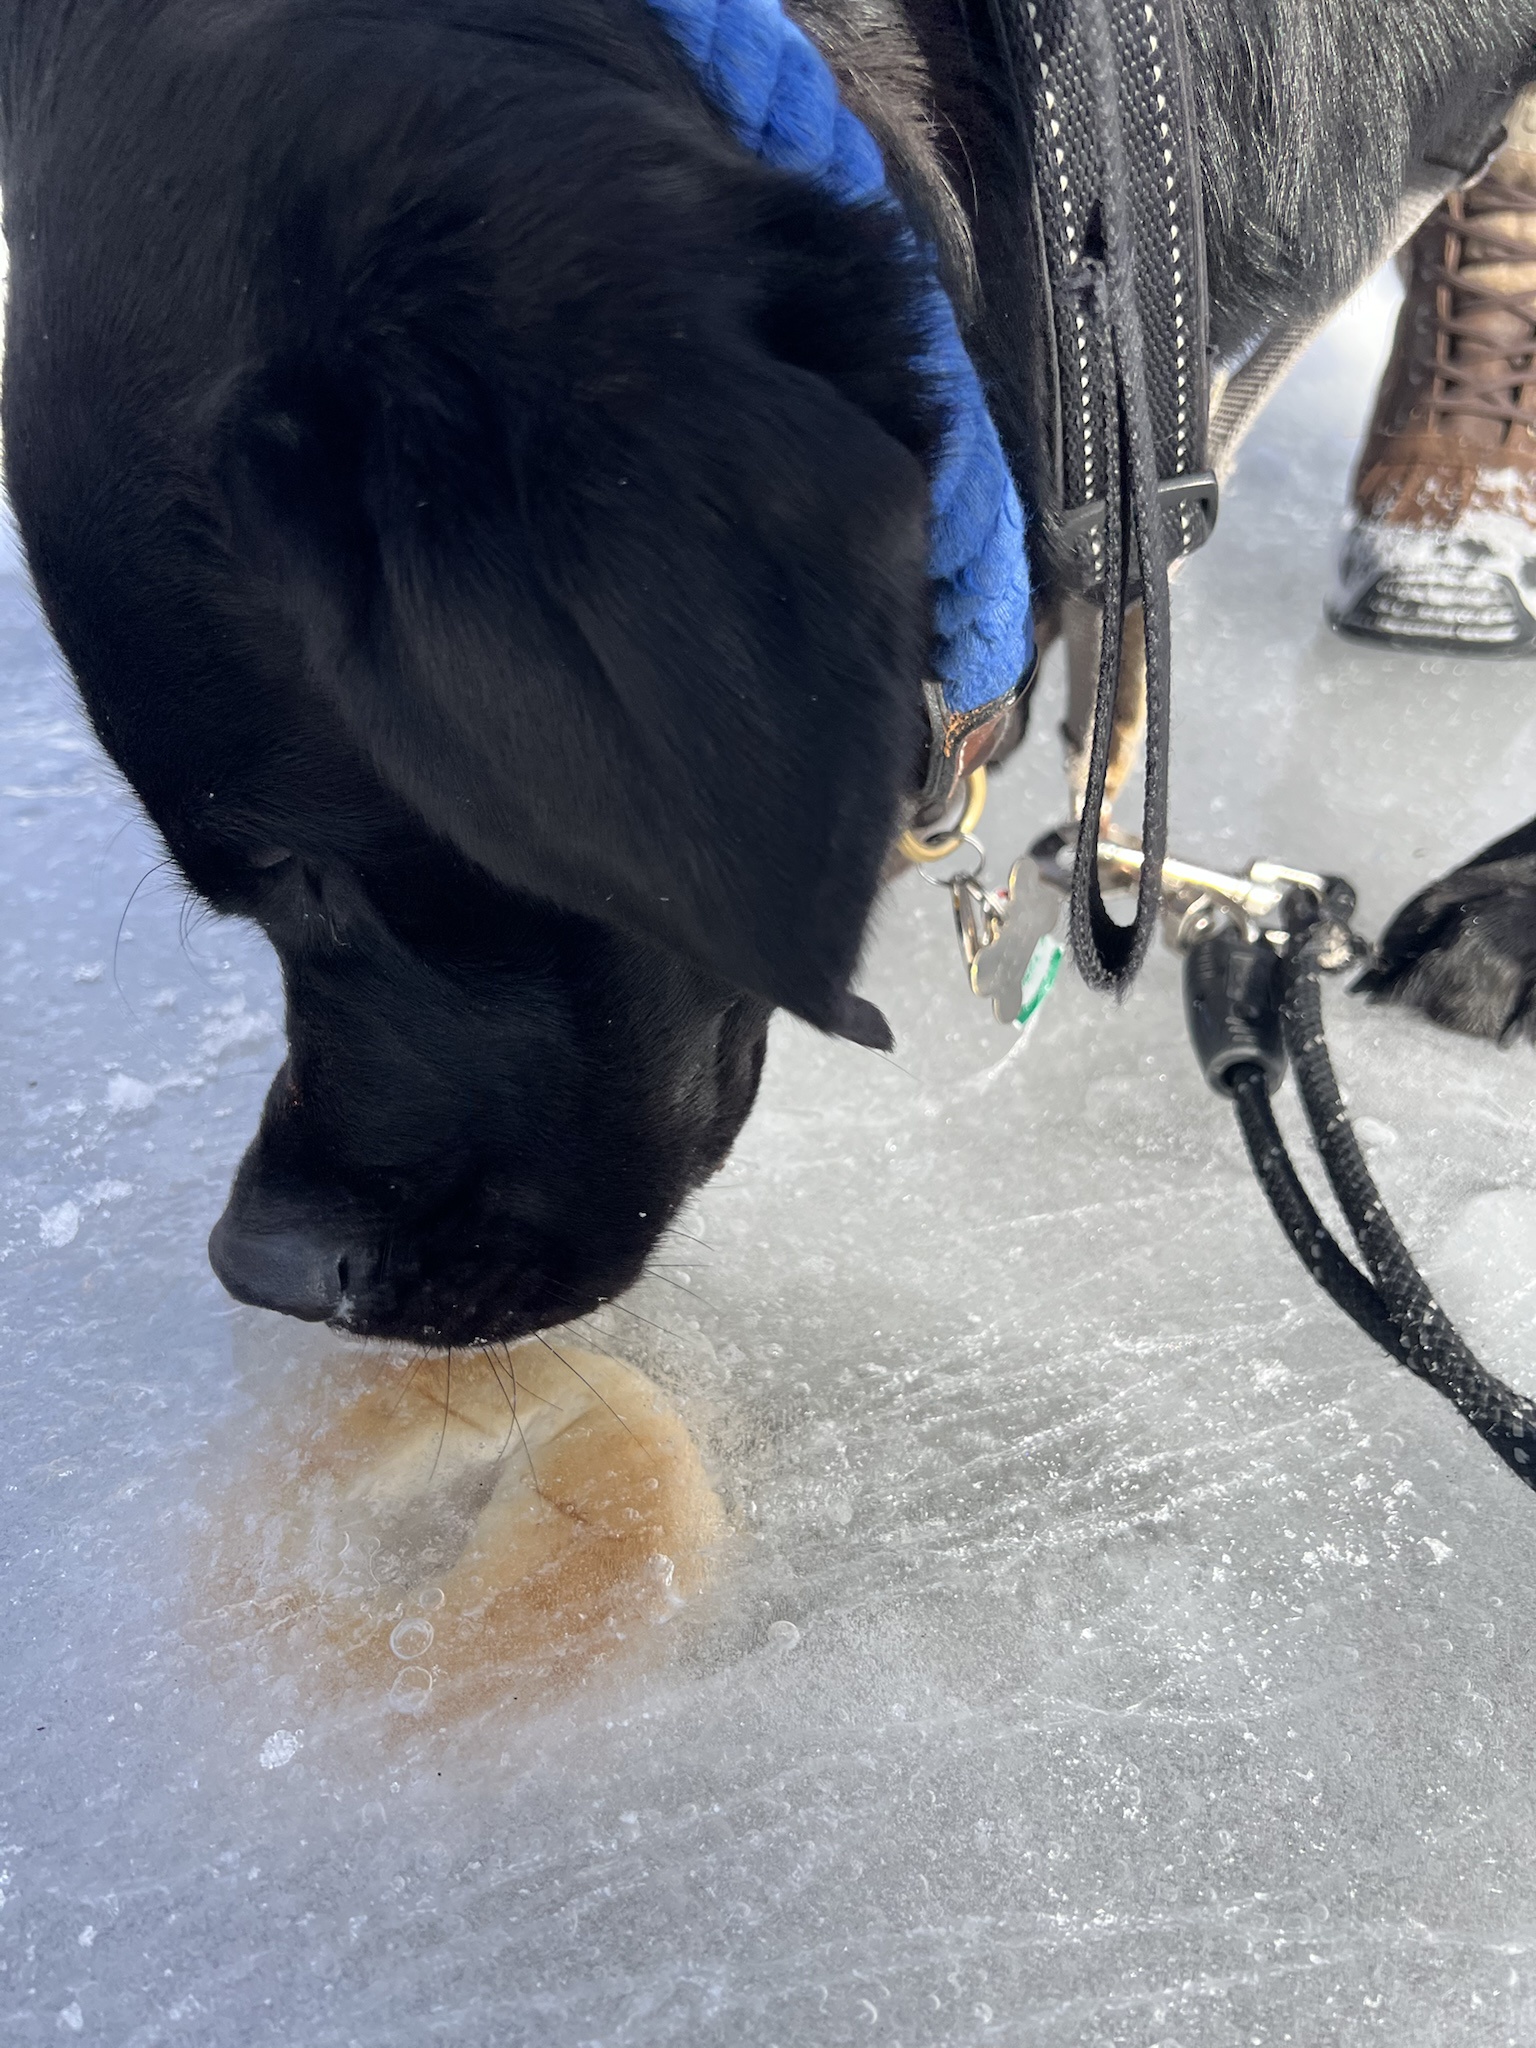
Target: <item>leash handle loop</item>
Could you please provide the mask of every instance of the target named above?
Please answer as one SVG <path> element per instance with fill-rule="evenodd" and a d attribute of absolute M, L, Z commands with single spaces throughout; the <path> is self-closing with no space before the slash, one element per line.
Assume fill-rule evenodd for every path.
<path fill-rule="evenodd" d="M 1105 0 L 1082 0 L 1083 46 L 1104 118 L 1097 220 L 1103 270 L 1078 295 L 1085 317 L 1095 326 L 1103 392 L 1105 497 L 1100 660 L 1093 729 L 1072 894 L 1071 929 L 1075 958 L 1088 985 L 1123 995 L 1139 970 L 1156 926 L 1166 845 L 1167 761 L 1171 651 L 1168 605 L 1168 558 L 1160 513 L 1154 432 L 1127 198 L 1130 182 L 1123 125 L 1120 70 Z M 1134 919 L 1127 928 L 1111 918 L 1103 901 L 1097 859 L 1119 680 L 1125 609 L 1131 598 L 1127 538 L 1133 535 L 1140 565 L 1146 647 L 1147 730 L 1141 839 L 1143 854 Z"/>

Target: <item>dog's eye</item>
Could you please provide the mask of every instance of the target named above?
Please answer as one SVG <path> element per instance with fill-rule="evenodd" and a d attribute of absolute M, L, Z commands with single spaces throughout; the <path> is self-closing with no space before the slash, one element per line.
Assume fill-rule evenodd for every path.
<path fill-rule="evenodd" d="M 259 870 L 272 870 L 291 860 L 293 856 L 289 850 L 281 847 L 262 847 L 251 851 L 248 857 L 251 866 Z"/>

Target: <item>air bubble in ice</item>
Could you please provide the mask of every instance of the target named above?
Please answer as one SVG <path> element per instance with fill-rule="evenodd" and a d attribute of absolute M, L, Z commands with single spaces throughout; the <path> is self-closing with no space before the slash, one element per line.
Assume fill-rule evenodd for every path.
<path fill-rule="evenodd" d="M 397 1658 L 408 1660 L 422 1656 L 434 1643 L 434 1630 L 432 1624 L 424 1618 L 414 1617 L 405 1619 L 396 1624 L 389 1637 L 390 1648 Z"/>
<path fill-rule="evenodd" d="M 412 1665 L 401 1671 L 390 1690 L 389 1703 L 397 1711 L 413 1714 L 419 1713 L 424 1709 L 433 1684 L 433 1674 L 419 1665 Z"/>

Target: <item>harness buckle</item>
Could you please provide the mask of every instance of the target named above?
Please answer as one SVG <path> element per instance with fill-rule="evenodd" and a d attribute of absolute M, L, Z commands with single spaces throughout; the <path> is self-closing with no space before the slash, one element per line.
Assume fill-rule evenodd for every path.
<path fill-rule="evenodd" d="M 1203 470 L 1160 480 L 1155 490 L 1169 562 L 1196 552 L 1209 539 L 1215 527 L 1219 508 L 1219 482 L 1213 471 Z M 1086 598 L 1099 593 L 1103 579 L 1104 499 L 1096 499 L 1063 513 L 1049 528 L 1048 541 L 1052 570 L 1061 584 L 1074 594 Z M 1132 539 L 1129 586 L 1132 596 L 1141 590 L 1140 566 Z"/>

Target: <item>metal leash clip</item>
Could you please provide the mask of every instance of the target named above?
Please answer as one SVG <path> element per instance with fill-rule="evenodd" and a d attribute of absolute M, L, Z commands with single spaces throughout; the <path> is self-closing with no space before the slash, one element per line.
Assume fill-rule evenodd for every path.
<path fill-rule="evenodd" d="M 1068 906 L 1077 829 L 1064 826 L 1044 836 L 1013 864 L 1005 887 L 993 891 L 984 884 L 985 850 L 975 833 L 985 801 L 984 770 L 969 780 L 964 813 L 953 828 L 922 839 L 908 833 L 901 848 L 929 884 L 948 890 L 959 948 L 973 992 L 990 1001 L 998 1022 L 1018 1028 L 1028 1025 L 1055 984 L 1067 944 Z M 1219 933 L 1284 951 L 1300 928 L 1312 933 L 1314 957 L 1331 972 L 1346 968 L 1360 956 L 1362 943 L 1350 928 L 1355 893 L 1343 879 L 1260 858 L 1237 875 L 1168 857 L 1163 863 L 1163 920 L 1166 939 L 1185 956 Z M 1098 844 L 1101 886 L 1107 894 L 1136 889 L 1144 856 L 1130 839 L 1106 834 Z M 946 872 L 946 864 L 958 854 L 967 859 L 964 868 Z"/>
<path fill-rule="evenodd" d="M 1367 948 L 1351 926 L 1356 892 L 1344 879 L 1258 859 L 1237 875 L 1171 858 L 1163 863 L 1163 923 L 1168 944 L 1183 956 L 1186 1020 L 1199 1065 L 1212 1087 L 1226 1094 L 1237 1076 L 1256 1067 L 1270 1092 L 1282 1083 L 1286 1067 L 1282 1014 L 1283 993 L 1293 960 L 1302 946 L 1316 970 L 1335 973 L 1349 967 Z M 1098 848 L 1101 888 L 1127 890 L 1138 884 L 1143 854 L 1133 843 L 1101 838 Z M 1059 892 L 1070 890 L 1075 834 L 1068 827 L 1047 835 L 1031 850 L 1039 873 Z"/>
<path fill-rule="evenodd" d="M 1280 948 L 1287 944 L 1299 920 L 1309 927 L 1325 926 L 1322 949 L 1329 971 L 1344 969 L 1361 954 L 1362 943 L 1349 927 L 1356 901 L 1352 887 L 1343 879 L 1260 858 L 1241 873 L 1233 874 L 1168 857 L 1164 862 L 1162 900 L 1165 935 L 1170 945 L 1182 954 L 1223 925 L 1237 928 L 1250 942 L 1263 938 Z M 1075 828 L 1060 828 L 1037 841 L 1030 854 L 1042 879 L 1064 894 L 1070 890 L 1076 841 Z M 1139 881 L 1143 856 L 1135 842 L 1107 836 L 1098 843 L 1101 888 L 1106 892 L 1134 890 Z"/>

